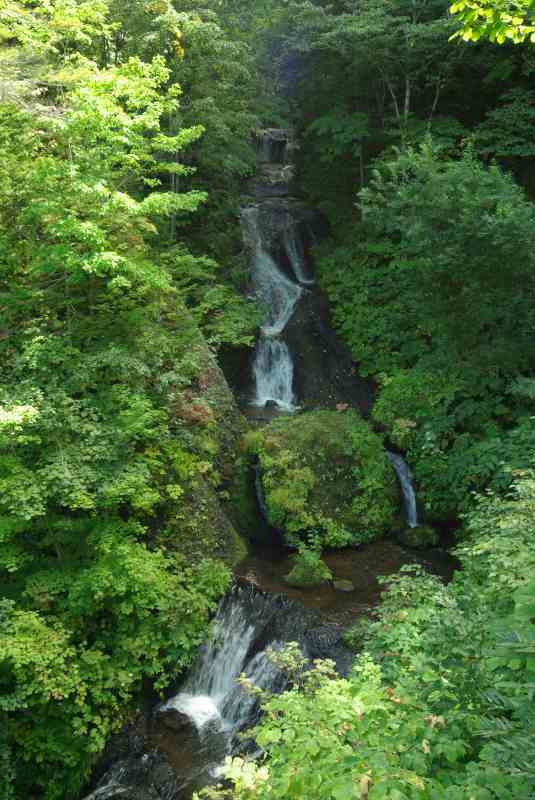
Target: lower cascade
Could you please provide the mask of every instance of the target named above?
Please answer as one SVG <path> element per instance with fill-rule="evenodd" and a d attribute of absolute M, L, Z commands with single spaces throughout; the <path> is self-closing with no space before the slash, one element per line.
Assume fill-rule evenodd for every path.
<path fill-rule="evenodd" d="M 410 528 L 415 528 L 419 525 L 417 510 L 416 494 L 415 493 L 412 474 L 408 465 L 400 455 L 387 451 L 387 457 L 397 473 L 401 486 L 407 523 Z"/>
<path fill-rule="evenodd" d="M 270 692 L 281 692 L 286 685 L 286 677 L 269 657 L 268 650 L 278 651 L 288 642 L 296 642 L 308 658 L 332 658 L 341 673 L 346 673 L 351 663 L 352 655 L 341 643 L 343 627 L 327 623 L 315 612 L 279 594 L 264 593 L 246 581 L 237 579 L 220 603 L 213 625 L 211 637 L 205 642 L 186 680 L 175 695 L 157 707 L 152 717 L 152 740 L 162 752 L 174 751 L 180 755 L 178 759 L 168 758 L 174 769 L 167 768 L 165 758 L 150 750 L 150 743 L 145 742 L 142 749 L 137 749 L 135 734 L 120 748 L 121 758 L 113 757 L 112 767 L 103 773 L 96 788 L 85 800 L 108 800 L 119 796 L 134 800 L 153 798 L 152 789 L 159 781 L 159 796 L 174 800 L 189 800 L 193 792 L 214 781 L 226 755 L 257 749 L 253 742 L 244 742 L 236 735 L 256 722 L 259 711 L 256 699 L 242 689 L 237 680 L 242 673 L 256 686 Z"/>
<path fill-rule="evenodd" d="M 238 730 L 251 721 L 251 712 L 255 704 L 254 698 L 246 694 L 237 683 L 238 676 L 244 672 L 258 687 L 270 689 L 280 681 L 280 673 L 265 654 L 265 648 L 258 650 L 258 642 L 262 633 L 268 626 L 277 610 L 277 604 L 273 597 L 257 592 L 251 587 L 244 587 L 237 585 L 221 604 L 213 626 L 212 636 L 203 646 L 196 665 L 179 693 L 162 707 L 162 711 L 173 709 L 189 716 L 201 734 L 209 723 L 221 729 L 225 734 Z M 276 649 L 280 647 L 280 641 L 271 639 L 266 645 Z"/>

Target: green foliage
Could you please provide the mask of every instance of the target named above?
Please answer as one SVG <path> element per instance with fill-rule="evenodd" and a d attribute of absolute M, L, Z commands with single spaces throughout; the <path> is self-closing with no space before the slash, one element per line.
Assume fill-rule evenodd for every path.
<path fill-rule="evenodd" d="M 330 570 L 321 558 L 321 548 L 313 543 L 309 546 L 301 542 L 298 546 L 298 553 L 294 558 L 294 562 L 291 570 L 289 574 L 285 576 L 286 582 L 292 586 L 303 588 L 307 588 L 317 586 L 332 580 L 332 574 Z"/>
<path fill-rule="evenodd" d="M 158 691 L 190 663 L 206 631 L 215 603 L 228 584 L 229 574 L 222 561 L 206 560 L 207 555 L 233 563 L 245 549 L 218 502 L 216 490 L 224 488 L 241 428 L 240 416 L 198 324 L 214 346 L 250 343 L 256 317 L 251 305 L 234 292 L 215 260 L 199 254 L 190 232 L 208 196 L 195 174 L 206 118 L 199 114 L 186 125 L 180 109 L 189 105 L 173 78 L 183 53 L 164 48 L 128 49 L 129 30 L 121 29 L 116 4 L 52 2 L 45 4 L 14 2 L 1 5 L 0 57 L 11 66 L 0 114 L 0 303 L 3 310 L 0 334 L 0 584 L 7 601 L 0 606 L 0 693 L 2 773 L 9 780 L 7 797 L 40 796 L 52 798 L 75 797 L 110 735 L 134 713 L 141 687 L 150 681 Z"/>
<path fill-rule="evenodd" d="M 394 473 L 386 458 L 381 439 L 354 410 L 341 413 L 324 410 L 305 413 L 295 417 L 279 419 L 255 434 L 249 446 L 259 460 L 270 524 L 284 530 L 290 542 L 304 535 L 318 535 L 322 544 L 329 547 L 339 547 L 373 540 L 385 532 L 394 518 L 397 498 L 397 485 Z"/>
<path fill-rule="evenodd" d="M 533 140 L 535 125 L 534 93 L 528 90 L 517 88 L 506 93 L 500 100 L 498 106 L 487 114 L 484 122 L 479 125 L 475 133 L 475 145 L 477 152 L 485 157 L 512 158 L 532 158 L 535 154 Z"/>
<path fill-rule="evenodd" d="M 518 374 L 528 370 L 532 319 L 529 277 L 533 250 L 534 210 L 514 181 L 495 167 L 486 170 L 468 151 L 460 161 L 445 160 L 428 145 L 417 151 L 408 150 L 380 164 L 369 186 L 360 193 L 361 220 L 341 247 L 323 246 L 320 261 L 320 278 L 334 305 L 335 324 L 351 347 L 363 373 L 377 376 L 381 390 L 373 411 L 373 419 L 387 432 L 395 445 L 408 451 L 423 503 L 431 516 L 448 517 L 467 507 L 472 491 L 479 491 L 491 482 L 497 488 L 506 488 L 510 480 L 502 465 L 522 466 L 532 427 L 527 419 L 509 432 L 499 432 L 523 415 L 531 402 L 526 394 L 509 388 Z"/>
<path fill-rule="evenodd" d="M 37 783 L 47 797 L 63 797 L 77 791 L 111 732 L 118 729 L 127 717 L 129 705 L 147 675 L 161 687 L 190 662 L 205 633 L 206 619 L 214 600 L 224 588 L 229 577 L 219 565 L 202 564 L 197 573 L 159 552 L 151 552 L 125 535 L 106 530 L 91 534 L 96 552 L 84 562 L 33 573 L 24 594 L 41 611 L 13 610 L 0 626 L 0 685 L 3 711 L 11 712 L 8 726 L 14 750 L 18 792 Z M 49 782 L 49 774 L 36 773 L 29 765 L 45 763 L 61 783 Z"/>
<path fill-rule="evenodd" d="M 437 545 L 439 540 L 438 534 L 430 525 L 419 525 L 413 528 L 405 528 L 398 534 L 398 538 L 402 544 L 412 548 L 429 548 Z"/>
<path fill-rule="evenodd" d="M 518 44 L 528 40 L 535 42 L 535 26 L 533 22 L 533 0 L 515 0 L 511 2 L 504 0 L 459 0 L 450 7 L 451 13 L 455 15 L 461 23 L 461 29 L 454 34 L 456 38 L 461 38 L 465 41 L 477 41 L 482 38 L 488 39 L 492 42 L 499 44 L 510 42 Z"/>

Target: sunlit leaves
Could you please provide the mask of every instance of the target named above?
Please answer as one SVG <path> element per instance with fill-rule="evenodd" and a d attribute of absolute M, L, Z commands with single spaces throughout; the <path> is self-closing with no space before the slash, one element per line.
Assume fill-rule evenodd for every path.
<path fill-rule="evenodd" d="M 535 42 L 535 26 L 533 16 L 535 5 L 531 0 L 460 0 L 452 4 L 449 11 L 461 22 L 461 29 L 454 34 L 453 38 L 462 38 L 465 42 L 475 41 L 484 38 L 498 44 L 509 42 L 517 44 L 527 41 Z"/>

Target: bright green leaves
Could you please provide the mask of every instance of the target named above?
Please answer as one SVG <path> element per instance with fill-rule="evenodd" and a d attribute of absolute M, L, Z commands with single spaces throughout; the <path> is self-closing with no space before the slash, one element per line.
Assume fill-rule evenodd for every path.
<path fill-rule="evenodd" d="M 532 0 L 513 0 L 509 3 L 505 0 L 460 0 L 450 6 L 450 11 L 461 22 L 461 29 L 451 38 L 461 38 L 465 41 L 477 41 L 484 38 L 498 44 L 509 42 L 516 44 L 525 42 L 528 38 L 531 42 L 535 41 L 535 27 L 533 16 L 535 9 L 535 5 Z"/>
<path fill-rule="evenodd" d="M 11 742 L 22 749 L 22 756 L 27 762 L 47 765 L 65 778 L 61 790 L 56 782 L 27 770 L 28 776 L 40 784 L 47 797 L 64 797 L 64 788 L 73 793 L 87 774 L 94 757 L 101 751 L 110 733 L 122 724 L 127 705 L 139 688 L 143 676 L 149 676 L 160 685 L 190 661 L 200 640 L 205 634 L 206 617 L 216 596 L 227 586 L 228 574 L 219 565 L 206 563 L 199 566 L 199 589 L 195 588 L 197 575 L 158 552 L 150 552 L 124 535 L 118 522 L 100 533 L 92 534 L 100 554 L 88 568 L 59 573 L 58 594 L 54 593 L 53 573 L 45 573 L 30 587 L 44 610 L 42 615 L 29 611 L 8 610 L 0 621 L 0 710 L 18 712 L 10 721 Z M 57 622 L 50 612 L 57 601 L 65 604 L 64 618 L 68 628 Z M 19 785 L 25 782 L 19 774 Z"/>
<path fill-rule="evenodd" d="M 225 547 L 235 534 L 229 523 L 223 534 L 216 527 L 225 522 L 212 487 L 222 479 L 214 465 L 219 453 L 214 411 L 229 412 L 224 381 L 182 298 L 199 307 L 195 317 L 212 329 L 214 343 L 251 339 L 250 306 L 214 276 L 219 268 L 213 261 L 191 255 L 186 245 L 175 241 L 208 195 L 195 177 L 191 154 L 205 133 L 198 116 L 190 127 L 184 123 L 171 73 L 176 65 L 167 54 L 152 53 L 149 62 L 111 52 L 122 37 L 107 22 L 107 5 L 54 0 L 47 4 L 9 3 L 0 11 L 0 38 L 14 58 L 4 97 L 26 104 L 24 113 L 5 103 L 0 110 L 0 304 L 3 312 L 0 334 L 0 584 L 12 602 L 0 606 L 0 703 L 2 735 L 6 721 L 16 795 L 55 798 L 76 795 L 109 736 L 129 715 L 145 678 L 160 688 L 190 662 L 207 628 L 209 615 L 228 582 L 228 571 L 218 562 L 200 562 L 199 546 L 186 565 L 175 553 L 185 548 L 190 526 L 207 553 L 217 537 L 218 555 L 232 559 Z M 162 253 L 171 226 L 178 255 Z M 27 60 L 25 48 L 32 46 L 40 57 Z M 37 78 L 47 91 L 33 95 Z M 232 434 L 226 417 L 227 451 Z"/>

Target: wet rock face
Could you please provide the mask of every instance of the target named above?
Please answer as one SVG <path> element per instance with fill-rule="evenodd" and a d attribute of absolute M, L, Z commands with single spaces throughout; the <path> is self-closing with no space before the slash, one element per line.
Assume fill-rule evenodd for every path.
<path fill-rule="evenodd" d="M 249 191 L 260 200 L 271 198 L 282 198 L 288 196 L 295 174 L 294 163 L 297 146 L 293 130 L 268 128 L 256 131 L 255 136 L 257 148 L 257 173 L 254 179 L 249 183 Z"/>
<path fill-rule="evenodd" d="M 270 128 L 260 129 L 255 132 L 255 137 L 257 148 L 257 157 L 260 164 L 266 163 L 273 164 L 285 164 L 292 163 L 295 159 L 295 154 L 298 146 L 293 129 L 288 128 L 284 129 Z"/>
<path fill-rule="evenodd" d="M 192 731 L 194 728 L 191 718 L 184 713 L 172 708 L 161 710 L 157 713 L 157 718 L 158 724 L 162 725 L 176 732 Z"/>
<path fill-rule="evenodd" d="M 344 404 L 358 409 L 363 416 L 367 417 L 371 411 L 375 394 L 375 387 L 372 381 L 359 376 L 355 363 L 348 349 L 338 338 L 332 328 L 327 300 L 316 286 L 307 289 L 285 331 L 285 338 L 294 358 L 294 389 L 297 399 L 298 405 L 306 409 L 319 408 L 336 409 Z"/>
<path fill-rule="evenodd" d="M 84 800 L 151 800 L 174 800 L 178 797 L 177 790 L 177 776 L 164 755 L 154 750 L 147 734 L 147 717 L 141 716 L 135 723 L 127 725 L 123 731 L 111 739 L 98 765 L 90 788 Z"/>

